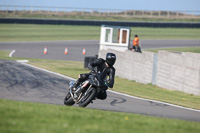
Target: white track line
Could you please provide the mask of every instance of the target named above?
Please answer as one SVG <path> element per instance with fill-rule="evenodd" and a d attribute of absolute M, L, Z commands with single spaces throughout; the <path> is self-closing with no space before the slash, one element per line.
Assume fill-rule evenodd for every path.
<path fill-rule="evenodd" d="M 31 65 L 23 62 L 19 62 L 27 66 L 41 70 L 49 73 L 54 74 L 58 76 L 60 76 L 64 78 L 68 78 L 67 79 L 75 81 L 76 79 L 63 75 L 55 72 L 51 71 L 41 68 L 40 68 L 36 66 Z"/>
<path fill-rule="evenodd" d="M 13 57 L 12 56 L 16 51 L 17 50 L 12 50 L 9 55 L 9 57 Z"/>
<path fill-rule="evenodd" d="M 162 104 L 164 104 L 175 107 L 188 110 L 200 112 L 200 110 L 189 108 L 181 106 L 168 103 L 159 101 L 153 100 L 142 98 L 137 97 L 122 93 L 110 90 L 107 90 L 110 92 L 121 95 L 131 98 L 132 98 L 145 101 L 154 102 Z"/>
<path fill-rule="evenodd" d="M 107 91 L 113 93 L 115 93 L 116 94 L 125 96 L 131 98 L 140 100 L 154 102 L 164 104 L 175 107 L 179 108 L 193 111 L 200 112 L 200 110 L 189 108 L 181 106 L 168 103 L 159 101 L 153 100 L 142 98 L 137 97 L 122 93 L 110 90 Z M 73 81 L 77 79 L 75 79 L 64 75 L 54 72 L 41 68 L 25 63 L 21 63 L 27 66 L 41 70 L 49 73 L 54 74 L 58 76 L 60 76 L 64 78 L 66 78 L 70 80 L 74 80 Z"/>

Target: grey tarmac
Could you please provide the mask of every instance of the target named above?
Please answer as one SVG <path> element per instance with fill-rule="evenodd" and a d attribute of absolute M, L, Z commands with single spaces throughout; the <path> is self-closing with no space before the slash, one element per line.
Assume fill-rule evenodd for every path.
<path fill-rule="evenodd" d="M 31 67 L 15 61 L 0 60 L 0 99 L 8 99 L 24 101 L 45 103 L 63 105 L 63 100 L 68 91 L 70 79 L 63 77 Z M 96 109 L 113 111 L 122 112 L 133 113 L 167 118 L 184 119 L 182 120 L 195 121 L 200 122 L 200 111 L 191 110 L 183 108 L 172 106 L 166 103 L 162 103 L 150 100 L 143 100 L 122 95 L 118 94 L 108 91 L 108 96 L 106 100 L 95 100 L 93 104 L 89 104 L 87 108 L 91 108 Z"/>
<path fill-rule="evenodd" d="M 0 50 L 16 50 L 12 57 L 16 57 L 35 58 L 43 59 L 62 60 L 83 61 L 84 61 L 85 56 L 93 56 L 98 55 L 99 47 L 99 41 L 97 40 L 90 40 L 88 41 L 65 41 L 45 42 L 0 42 Z M 200 46 L 200 40 L 141 40 L 141 45 L 142 49 L 152 49 L 163 48 L 182 47 L 191 47 Z M 46 56 L 43 52 L 44 50 L 44 47 L 47 47 L 47 52 Z M 68 49 L 68 53 L 66 56 L 64 53 L 66 47 Z M 82 55 L 83 50 L 85 47 L 86 53 L 86 55 Z M 132 44 L 132 41 L 129 42 Z"/>

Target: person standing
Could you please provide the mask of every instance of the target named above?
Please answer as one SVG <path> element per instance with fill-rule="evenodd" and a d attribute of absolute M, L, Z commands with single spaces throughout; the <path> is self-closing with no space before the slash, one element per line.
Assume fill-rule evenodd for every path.
<path fill-rule="evenodd" d="M 141 49 L 139 43 L 139 39 L 138 35 L 135 35 L 135 37 L 133 41 L 133 51 L 140 52 L 141 52 Z"/>

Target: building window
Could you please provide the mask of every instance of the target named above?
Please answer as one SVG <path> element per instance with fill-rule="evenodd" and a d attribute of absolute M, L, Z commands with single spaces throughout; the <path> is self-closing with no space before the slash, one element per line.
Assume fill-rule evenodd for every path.
<path fill-rule="evenodd" d="M 122 30 L 122 43 L 126 43 L 127 37 L 127 30 Z"/>
<path fill-rule="evenodd" d="M 105 42 L 111 42 L 111 29 L 106 29 L 105 40 Z"/>
<path fill-rule="evenodd" d="M 114 28 L 113 31 L 112 43 L 119 43 L 120 35 L 120 29 Z"/>

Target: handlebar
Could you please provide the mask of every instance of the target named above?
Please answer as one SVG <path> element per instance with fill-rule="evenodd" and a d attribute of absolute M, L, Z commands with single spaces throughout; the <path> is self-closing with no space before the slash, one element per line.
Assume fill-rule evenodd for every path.
<path fill-rule="evenodd" d="M 91 74 L 95 74 L 98 73 L 94 70 L 91 70 L 90 73 Z"/>

